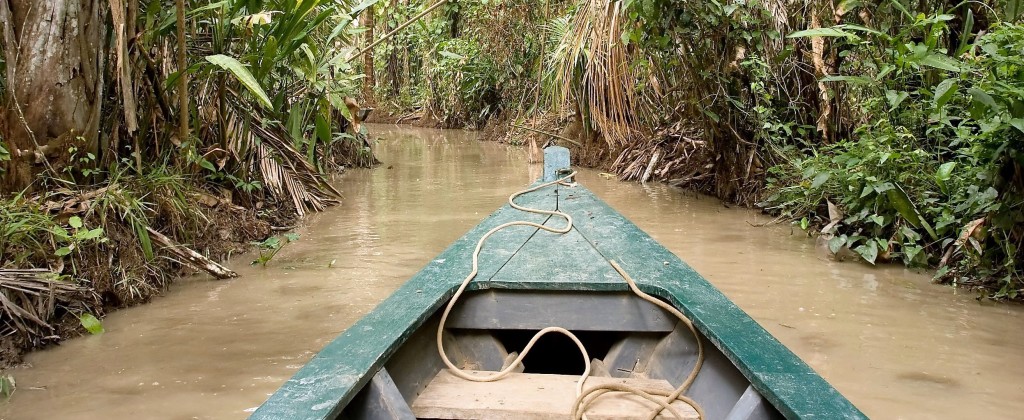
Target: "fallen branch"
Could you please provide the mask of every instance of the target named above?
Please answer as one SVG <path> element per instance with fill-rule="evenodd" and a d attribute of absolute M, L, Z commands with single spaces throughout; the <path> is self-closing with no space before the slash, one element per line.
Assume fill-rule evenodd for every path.
<path fill-rule="evenodd" d="M 237 273 L 215 262 L 193 250 L 176 243 L 169 238 L 149 227 L 145 227 L 154 242 L 163 247 L 163 249 L 171 253 L 197 268 L 207 272 L 215 277 L 219 279 L 224 279 L 238 277 Z"/>
<path fill-rule="evenodd" d="M 651 177 L 654 171 L 655 166 L 658 162 L 661 155 L 661 149 L 656 149 L 652 156 L 648 165 L 645 171 L 640 180 L 641 183 L 646 183 Z"/>

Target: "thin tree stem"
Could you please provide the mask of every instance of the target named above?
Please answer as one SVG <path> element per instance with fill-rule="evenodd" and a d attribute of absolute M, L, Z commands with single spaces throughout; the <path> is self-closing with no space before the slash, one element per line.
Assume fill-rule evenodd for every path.
<path fill-rule="evenodd" d="M 187 86 L 188 86 L 186 59 L 185 26 L 185 0 L 176 0 L 177 18 L 177 49 L 178 85 L 179 113 L 179 142 L 184 142 L 188 140 L 189 136 L 189 110 Z"/>

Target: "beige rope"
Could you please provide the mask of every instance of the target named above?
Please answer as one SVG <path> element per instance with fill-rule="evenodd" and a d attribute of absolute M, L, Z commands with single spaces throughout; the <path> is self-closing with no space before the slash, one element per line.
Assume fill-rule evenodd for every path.
<path fill-rule="evenodd" d="M 701 406 L 693 400 L 682 395 L 693 383 L 703 364 L 705 356 L 702 341 L 691 321 L 683 314 L 675 308 L 660 300 L 653 297 L 639 289 L 635 282 L 615 260 L 608 261 L 612 266 L 628 284 L 632 292 L 641 298 L 664 309 L 675 316 L 683 322 L 691 332 L 697 344 L 698 350 L 697 360 L 691 372 L 679 387 L 670 393 L 662 394 L 663 391 L 649 391 L 617 384 L 607 384 L 589 389 L 577 398 L 574 408 L 573 419 L 580 419 L 587 406 L 599 396 L 611 391 L 629 392 L 646 398 L 645 393 L 667 396 L 665 400 L 660 402 L 662 409 L 656 409 L 649 414 L 648 419 L 653 420 L 674 401 L 678 400 L 683 401 L 692 406 L 697 411 L 699 418 L 704 419 L 705 415 Z M 682 418 L 678 413 L 670 408 L 670 412 L 678 418 Z M 592 393 L 597 393 L 594 397 L 587 400 L 587 396 Z M 579 418 L 576 414 L 575 409 L 579 407 Z"/>
<path fill-rule="evenodd" d="M 514 361 L 500 371 L 482 375 L 469 373 L 455 366 L 448 357 L 443 347 L 443 333 L 447 318 L 458 300 L 479 271 L 479 255 L 485 240 L 498 231 L 513 226 L 528 226 L 559 234 L 567 233 L 572 229 L 573 219 L 569 214 L 558 211 L 545 210 L 525 207 L 515 203 L 515 199 L 522 195 L 557 184 L 564 184 L 577 174 L 573 172 L 565 177 L 520 191 L 510 195 L 508 201 L 511 207 L 524 212 L 563 217 L 566 222 L 565 227 L 555 228 L 532 222 L 522 221 L 507 222 L 491 229 L 479 239 L 472 255 L 472 269 L 448 303 L 441 317 L 437 332 L 436 340 L 438 352 L 442 360 L 454 375 L 466 380 L 478 382 L 490 382 L 498 380 L 508 375 L 518 366 L 541 337 L 552 332 L 566 335 L 578 346 L 584 359 L 585 369 L 578 382 L 576 389 L 577 399 L 573 406 L 572 419 L 584 419 L 586 408 L 600 396 L 610 392 L 622 392 L 635 394 L 660 406 L 649 414 L 651 420 L 666 409 L 677 418 L 682 418 L 681 413 L 670 403 L 679 400 L 688 403 L 697 411 L 700 418 L 704 418 L 704 412 L 695 401 L 682 395 L 694 381 L 704 359 L 703 346 L 691 322 L 679 311 L 667 304 L 641 291 L 629 275 L 614 261 L 609 262 L 629 285 L 632 291 L 640 297 L 668 311 L 679 318 L 692 332 L 698 345 L 698 359 L 691 373 L 680 387 L 671 392 L 663 390 L 642 389 L 621 384 L 607 384 L 594 387 L 583 393 L 583 386 L 591 371 L 590 357 L 584 345 L 572 332 L 560 327 L 548 327 L 541 330 L 533 336 Z"/>
<path fill-rule="evenodd" d="M 554 332 L 564 334 L 574 341 L 584 356 L 585 364 L 585 370 L 580 380 L 577 384 L 577 395 L 581 394 L 584 381 L 589 375 L 591 368 L 589 356 L 584 346 L 575 335 L 561 327 L 549 327 L 541 330 L 532 338 L 514 361 L 501 371 L 485 375 L 473 375 L 458 368 L 450 361 L 443 347 L 443 332 L 446 321 L 452 309 L 468 285 L 478 273 L 479 254 L 486 239 L 500 230 L 513 226 L 528 226 L 538 228 L 550 232 L 563 234 L 570 231 L 573 224 L 571 216 L 561 212 L 529 208 L 518 205 L 514 201 L 518 196 L 569 180 L 576 174 L 574 172 L 562 178 L 514 193 L 508 199 L 510 206 L 522 211 L 533 213 L 560 216 L 566 220 L 566 225 L 561 228 L 555 228 L 532 222 L 520 221 L 515 221 L 502 224 L 490 230 L 481 237 L 472 255 L 472 269 L 450 300 L 442 315 L 437 333 L 437 348 L 442 360 L 454 374 L 462 379 L 479 382 L 489 382 L 498 380 L 506 376 L 519 365 L 539 338 L 549 333 Z"/>

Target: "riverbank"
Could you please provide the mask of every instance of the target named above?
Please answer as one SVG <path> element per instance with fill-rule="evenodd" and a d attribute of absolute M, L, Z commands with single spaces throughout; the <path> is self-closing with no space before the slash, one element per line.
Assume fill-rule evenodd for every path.
<path fill-rule="evenodd" d="M 462 234 L 504 203 L 507 195 L 539 177 L 539 165 L 529 165 L 524 150 L 477 140 L 474 132 L 375 126 L 370 130 L 383 138 L 376 146 L 383 164 L 374 170 L 355 169 L 338 178 L 333 185 L 345 193 L 345 204 L 308 217 L 296 231 L 301 239 L 285 248 L 265 267 L 247 265 L 253 254 L 234 255 L 227 265 L 239 271 L 240 278 L 218 281 L 199 274 L 174 283 L 166 295 L 150 303 L 112 313 L 104 321 L 106 334 L 82 337 L 27 356 L 29 366 L 13 370 L 20 387 L 8 404 L 0 408 L 0 417 L 17 419 L 154 417 L 169 418 L 244 418 L 321 348 L 378 303 Z M 832 261 L 797 229 L 786 225 L 755 226 L 771 219 L 753 210 L 724 206 L 720 200 L 654 183 L 623 183 L 584 169 L 579 181 L 697 270 L 871 417 L 937 419 L 954 417 L 1011 418 L 1024 407 L 1019 398 L 1024 370 L 1005 357 L 1024 351 L 1024 311 L 1020 306 L 980 303 L 971 295 L 930 283 L 929 275 L 891 265 L 879 267 Z"/>
<path fill-rule="evenodd" d="M 106 313 L 147 302 L 163 293 L 176 278 L 197 273 L 205 264 L 212 265 L 228 256 L 249 251 L 298 219 L 295 210 L 279 202 L 250 202 L 252 198 L 223 189 L 213 192 L 179 174 L 157 170 L 147 174 L 118 176 L 100 185 L 75 186 L 36 194 L 22 194 L 0 200 L 0 225 L 5 226 L 2 233 L 0 266 L 15 267 L 0 269 L 0 285 L 5 297 L 3 304 L 4 328 L 0 344 L 0 366 L 8 367 L 19 363 L 25 352 L 54 345 L 81 334 L 100 333 L 103 329 L 101 320 Z M 197 261 L 187 262 L 181 251 L 194 251 Z"/>

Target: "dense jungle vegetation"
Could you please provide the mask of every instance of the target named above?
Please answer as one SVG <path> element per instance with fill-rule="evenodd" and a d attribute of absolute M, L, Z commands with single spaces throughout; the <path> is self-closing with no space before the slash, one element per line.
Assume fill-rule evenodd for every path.
<path fill-rule="evenodd" d="M 548 1 L 507 0 L 451 3 L 439 14 L 377 48 L 362 64 L 368 78 L 363 97 L 394 116 L 392 120 L 447 127 L 484 128 L 488 134 L 513 143 L 560 141 L 574 148 L 585 164 L 608 168 L 625 180 L 657 180 L 709 193 L 724 200 L 761 207 L 821 238 L 837 257 L 938 268 L 937 280 L 980 289 L 986 297 L 1019 299 L 1022 289 L 1021 245 L 1024 238 L 1024 65 L 1024 27 L 1020 26 L 1021 2 L 847 1 Z M 378 2 L 367 20 L 376 32 L 388 30 L 430 2 Z"/>
<path fill-rule="evenodd" d="M 838 257 L 938 268 L 938 280 L 975 288 L 988 298 L 1022 299 L 1021 249 L 1024 238 L 1024 35 L 1020 0 L 940 1 L 624 0 L 192 0 L 0 0 L 0 286 L 4 361 L 15 360 L 20 349 L 44 345 L 81 329 L 100 330 L 96 317 L 106 309 L 148 300 L 184 269 L 176 250 L 183 246 L 215 259 L 255 242 L 272 253 L 289 240 L 274 237 L 296 217 L 341 201 L 326 179 L 340 168 L 375 165 L 371 144 L 361 127 L 361 107 L 376 107 L 371 119 L 442 127 L 482 129 L 491 138 L 533 147 L 550 142 L 572 147 L 582 164 L 605 168 L 627 181 L 660 181 L 708 193 L 730 202 L 758 206 L 819 236 Z"/>

